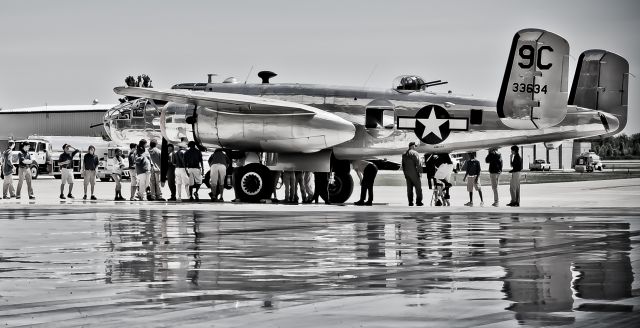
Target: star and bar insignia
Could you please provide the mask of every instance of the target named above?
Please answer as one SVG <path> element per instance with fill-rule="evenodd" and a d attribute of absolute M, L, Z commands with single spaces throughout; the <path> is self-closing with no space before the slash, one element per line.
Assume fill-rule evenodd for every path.
<path fill-rule="evenodd" d="M 438 144 L 446 140 L 452 131 L 468 131 L 469 126 L 469 122 L 468 118 L 452 118 L 445 109 L 437 105 L 429 105 L 422 108 L 416 113 L 415 117 L 401 116 L 397 116 L 397 129 L 413 130 L 421 141 L 428 144 Z"/>

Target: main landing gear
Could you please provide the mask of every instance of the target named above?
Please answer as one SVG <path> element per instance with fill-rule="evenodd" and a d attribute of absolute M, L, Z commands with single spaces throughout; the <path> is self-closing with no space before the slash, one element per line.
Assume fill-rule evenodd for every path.
<path fill-rule="evenodd" d="M 251 163 L 236 169 L 234 173 L 234 188 L 237 198 L 244 202 L 258 202 L 263 199 L 269 199 L 273 189 L 273 181 L 271 171 L 264 165 L 256 163 Z"/>

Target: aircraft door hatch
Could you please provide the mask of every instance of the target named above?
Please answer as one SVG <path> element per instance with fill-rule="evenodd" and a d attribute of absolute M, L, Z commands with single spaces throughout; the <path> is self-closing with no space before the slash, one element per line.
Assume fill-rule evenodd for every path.
<path fill-rule="evenodd" d="M 386 100 L 374 100 L 365 107 L 365 129 L 393 129 L 395 120 L 394 115 L 394 106 L 390 101 Z"/>

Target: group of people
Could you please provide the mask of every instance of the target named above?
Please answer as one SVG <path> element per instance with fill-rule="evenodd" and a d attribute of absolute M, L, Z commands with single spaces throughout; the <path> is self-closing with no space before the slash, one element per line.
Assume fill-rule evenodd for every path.
<path fill-rule="evenodd" d="M 2 154 L 1 163 L 3 178 L 3 199 L 8 199 L 13 198 L 20 199 L 23 183 L 26 181 L 29 197 L 29 199 L 35 199 L 32 186 L 31 166 L 33 161 L 29 152 L 29 144 L 23 144 L 18 154 L 18 174 L 19 180 L 16 190 L 13 186 L 13 173 L 14 169 L 12 159 L 12 153 L 15 147 L 15 141 L 9 141 L 7 149 Z"/>
<path fill-rule="evenodd" d="M 467 190 L 469 194 L 469 202 L 464 205 L 469 206 L 474 206 L 473 196 L 474 190 L 478 192 L 480 200 L 480 205 L 484 204 L 480 181 L 481 168 L 480 163 L 476 158 L 475 151 L 469 154 L 469 159 L 466 164 L 466 171 L 463 180 L 467 181 Z M 519 147 L 514 145 L 511 148 L 510 162 L 511 170 L 510 190 L 511 200 L 506 206 L 520 207 L 520 173 L 522 169 L 522 159 L 519 153 Z M 489 164 L 489 172 L 494 201 L 492 206 L 499 207 L 499 199 L 498 188 L 500 176 L 502 172 L 503 164 L 501 155 L 496 148 L 491 148 L 484 161 Z"/>
<path fill-rule="evenodd" d="M 423 206 L 422 199 L 421 174 L 424 170 L 427 174 L 429 189 L 434 189 L 433 202 L 436 206 L 450 206 L 450 200 L 451 174 L 454 169 L 452 161 L 448 154 L 431 154 L 426 156 L 423 169 L 421 164 L 420 155 L 416 152 L 416 143 L 410 142 L 408 150 L 402 155 L 402 166 L 406 181 L 408 202 L 409 206 L 414 206 L 414 189 L 416 194 L 415 205 Z M 480 182 L 481 168 L 480 162 L 476 158 L 476 152 L 470 152 L 464 167 L 465 173 L 463 180 L 466 184 L 469 200 L 464 206 L 474 206 L 474 191 L 477 191 L 480 201 L 480 206 L 484 205 L 484 201 Z M 516 207 L 520 206 L 520 172 L 522 168 L 522 161 L 519 151 L 519 147 L 514 145 L 511 149 L 510 163 L 511 167 L 511 178 L 510 185 L 511 201 L 506 205 Z M 499 198 L 498 191 L 499 179 L 503 165 L 501 155 L 496 148 L 492 148 L 484 161 L 489 164 L 490 179 L 494 198 L 493 207 L 499 206 Z"/>
<path fill-rule="evenodd" d="M 204 173 L 202 152 L 192 140 L 186 149 L 181 146 L 177 149 L 170 143 L 167 148 L 168 168 L 163 178 L 161 168 L 162 154 L 155 139 L 148 142 L 143 138 L 138 144 L 131 143 L 126 166 L 121 149 L 115 149 L 115 165 L 111 176 L 115 183 L 115 201 L 126 200 L 122 193 L 122 178 L 127 170 L 131 179 L 130 200 L 154 200 L 163 201 L 162 188 L 167 180 L 171 194 L 169 201 L 183 201 L 183 189 L 187 200 L 199 200 L 199 190 L 203 182 L 211 189 L 209 195 L 213 201 L 224 201 L 223 194 L 225 187 L 230 187 L 230 174 L 233 170 L 229 156 L 221 149 L 216 149 L 208 159 L 209 169 L 208 178 Z M 451 179 L 453 164 L 448 154 L 430 154 L 422 161 L 415 142 L 411 142 L 408 149 L 402 156 L 402 168 L 406 182 L 408 206 L 424 206 L 421 179 L 423 171 L 427 174 L 429 189 L 434 189 L 432 201 L 437 206 L 449 206 Z M 276 193 L 276 186 L 281 178 L 285 189 L 284 203 L 310 203 L 322 196 L 329 204 L 328 191 L 320 187 L 328 185 L 328 174 L 297 171 L 273 172 L 273 202 L 279 202 Z M 22 184 L 26 181 L 30 199 L 34 199 L 30 169 L 32 162 L 28 144 L 24 144 L 18 155 L 18 189 L 13 188 L 13 173 L 12 152 L 16 144 L 11 140 L 7 149 L 2 153 L 3 199 L 20 198 Z M 361 187 L 360 198 L 354 205 L 369 206 L 373 205 L 373 188 L 378 169 L 373 162 L 362 160 L 352 161 L 353 168 L 359 178 Z M 60 199 L 73 199 L 74 171 L 73 159 L 80 151 L 66 143 L 58 162 L 61 174 Z M 475 152 L 470 152 L 464 167 L 465 173 L 464 178 L 469 196 L 466 206 L 474 206 L 474 190 L 479 194 L 480 206 L 484 204 L 480 178 L 482 170 Z M 82 170 L 84 193 L 83 199 L 95 200 L 96 171 L 99 161 L 94 146 L 89 146 L 82 159 Z M 519 154 L 519 147 L 514 145 L 511 149 L 511 179 L 510 186 L 511 200 L 506 206 L 520 206 L 520 172 L 522 168 L 522 160 Z M 495 149 L 490 149 L 485 161 L 489 166 L 489 173 L 494 199 L 493 206 L 499 206 L 498 185 L 503 166 L 501 154 Z M 68 188 L 65 196 L 65 184 Z"/>

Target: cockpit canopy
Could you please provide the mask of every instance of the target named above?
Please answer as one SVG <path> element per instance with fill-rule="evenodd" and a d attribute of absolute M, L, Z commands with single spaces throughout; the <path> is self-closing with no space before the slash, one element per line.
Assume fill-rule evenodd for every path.
<path fill-rule="evenodd" d="M 403 93 L 409 93 L 424 90 L 427 85 L 424 80 L 424 79 L 419 76 L 413 75 L 402 75 L 395 78 L 393 82 L 392 88 L 397 91 Z"/>

